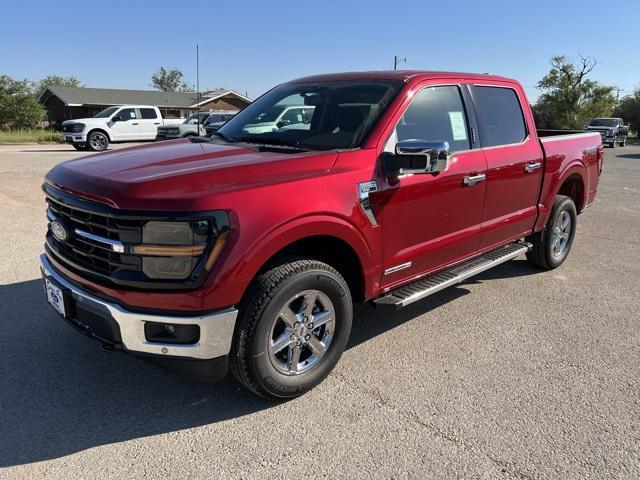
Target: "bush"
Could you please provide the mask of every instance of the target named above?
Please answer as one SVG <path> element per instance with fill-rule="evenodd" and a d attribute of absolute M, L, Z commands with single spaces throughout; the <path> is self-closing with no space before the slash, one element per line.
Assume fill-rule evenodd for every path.
<path fill-rule="evenodd" d="M 33 129 L 31 130 L 21 129 L 14 130 L 0 131 L 0 144 L 13 144 L 36 143 L 62 143 L 61 134 L 53 130 Z"/>

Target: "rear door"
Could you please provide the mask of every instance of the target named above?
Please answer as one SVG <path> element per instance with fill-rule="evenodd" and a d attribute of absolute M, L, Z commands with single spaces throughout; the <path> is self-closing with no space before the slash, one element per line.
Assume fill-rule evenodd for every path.
<path fill-rule="evenodd" d="M 390 287 L 408 278 L 441 268 L 474 254 L 478 250 L 481 238 L 482 215 L 485 198 L 485 182 L 480 181 L 467 184 L 464 177 L 482 177 L 486 169 L 485 154 L 479 149 L 473 149 L 473 134 L 469 122 L 473 120 L 473 115 L 468 112 L 463 99 L 463 88 L 456 84 L 443 85 L 425 85 L 417 90 L 399 118 L 384 147 L 384 152 L 394 152 L 397 141 L 416 139 L 428 141 L 445 141 L 449 143 L 451 155 L 446 170 L 437 173 L 404 176 L 397 179 L 389 179 L 379 195 L 382 213 L 383 239 L 383 287 Z"/>
<path fill-rule="evenodd" d="M 113 134 L 112 140 L 120 141 L 125 140 L 136 140 L 140 138 L 140 124 L 137 111 L 135 108 L 122 108 L 116 115 L 120 116 L 122 120 L 114 123 L 110 127 Z"/>
<path fill-rule="evenodd" d="M 486 195 L 483 219 L 483 232 L 481 245 L 483 249 L 523 237 L 530 234 L 536 218 L 538 197 L 543 166 L 543 154 L 535 131 L 530 131 L 529 125 L 533 125 L 533 119 L 525 117 L 525 112 L 529 115 L 530 110 L 521 108 L 526 100 L 519 90 L 509 84 L 501 85 L 487 85 L 477 84 L 470 87 L 477 118 L 480 141 L 487 161 L 486 184 Z"/>
<path fill-rule="evenodd" d="M 157 127 L 161 124 L 161 120 L 158 116 L 157 110 L 153 108 L 147 107 L 139 108 L 140 116 L 139 122 L 140 124 L 140 139 L 155 139 L 157 132 Z"/>

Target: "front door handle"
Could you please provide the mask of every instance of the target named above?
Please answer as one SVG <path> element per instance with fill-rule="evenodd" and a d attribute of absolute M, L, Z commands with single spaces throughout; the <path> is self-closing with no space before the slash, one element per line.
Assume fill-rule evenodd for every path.
<path fill-rule="evenodd" d="M 160 125 L 160 122 L 154 122 L 154 125 Z"/>
<path fill-rule="evenodd" d="M 530 173 L 536 170 L 542 166 L 542 163 L 540 162 L 529 162 L 531 163 L 526 164 L 524 168 L 526 173 Z"/>
<path fill-rule="evenodd" d="M 474 175 L 466 176 L 464 178 L 464 184 L 468 186 L 472 186 L 482 181 L 486 180 L 486 175 L 484 174 L 478 174 Z"/>
<path fill-rule="evenodd" d="M 137 121 L 136 123 L 132 123 L 132 125 L 138 125 Z"/>

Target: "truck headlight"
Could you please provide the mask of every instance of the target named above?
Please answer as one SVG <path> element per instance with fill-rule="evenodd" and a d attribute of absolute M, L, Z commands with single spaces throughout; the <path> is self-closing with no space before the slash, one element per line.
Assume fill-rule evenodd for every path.
<path fill-rule="evenodd" d="M 79 123 L 75 123 L 71 125 L 71 132 L 74 133 L 79 133 L 83 131 L 85 127 L 85 124 Z"/>
<path fill-rule="evenodd" d="M 143 226 L 142 235 L 142 244 L 131 247 L 131 253 L 142 255 L 142 269 L 147 278 L 181 280 L 188 278 L 202 260 L 204 268 L 209 270 L 221 252 L 228 234 L 226 225 L 221 227 L 217 222 L 209 220 L 197 220 L 192 222 L 150 221 Z"/>

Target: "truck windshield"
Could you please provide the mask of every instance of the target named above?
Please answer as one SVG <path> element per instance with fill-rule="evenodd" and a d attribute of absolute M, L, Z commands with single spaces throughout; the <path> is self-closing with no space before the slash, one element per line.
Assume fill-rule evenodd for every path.
<path fill-rule="evenodd" d="M 219 131 L 218 136 L 228 141 L 289 146 L 312 150 L 328 150 L 358 147 L 389 103 L 400 89 L 402 82 L 366 80 L 349 81 L 283 84 L 265 94 L 232 118 Z"/>
<path fill-rule="evenodd" d="M 614 119 L 602 118 L 604 119 L 595 119 L 590 122 L 589 126 L 596 126 L 613 127 L 617 126 L 617 121 L 618 120 Z"/>
<path fill-rule="evenodd" d="M 109 107 L 95 115 L 93 118 L 105 118 L 109 117 L 118 110 L 119 107 Z"/>

